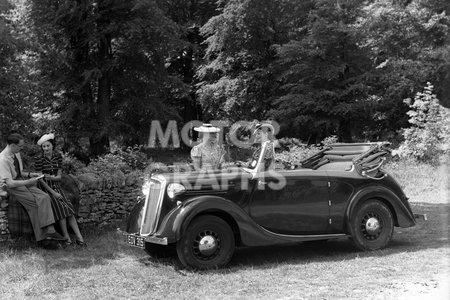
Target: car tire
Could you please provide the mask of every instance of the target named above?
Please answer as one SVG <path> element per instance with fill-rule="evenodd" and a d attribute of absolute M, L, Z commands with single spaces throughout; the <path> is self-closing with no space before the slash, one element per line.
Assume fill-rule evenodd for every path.
<path fill-rule="evenodd" d="M 356 247 L 362 250 L 376 250 L 384 248 L 390 241 L 392 237 L 394 228 L 394 223 L 392 214 L 388 207 L 383 202 L 373 199 L 371 199 L 357 206 L 353 215 L 351 218 L 350 223 L 352 241 Z"/>
<path fill-rule="evenodd" d="M 165 258 L 170 257 L 175 255 L 174 247 L 169 245 L 168 246 L 150 243 L 145 242 L 145 250 L 147 254 L 154 258 Z"/>
<path fill-rule="evenodd" d="M 222 219 L 218 217 L 209 215 L 205 215 L 194 219 L 188 226 L 179 242 L 177 244 L 177 253 L 180 261 L 186 268 L 200 270 L 220 268 L 224 266 L 230 261 L 235 249 L 235 241 L 233 232 L 228 224 Z"/>

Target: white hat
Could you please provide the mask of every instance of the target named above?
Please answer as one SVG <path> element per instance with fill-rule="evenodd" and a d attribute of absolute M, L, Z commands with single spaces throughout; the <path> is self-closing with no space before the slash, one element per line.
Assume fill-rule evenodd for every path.
<path fill-rule="evenodd" d="M 271 131 L 273 134 L 275 130 L 273 125 L 272 125 L 268 123 L 258 123 L 257 125 L 256 123 L 255 130 L 255 131 L 263 128 L 264 127 L 268 127 Z"/>
<path fill-rule="evenodd" d="M 220 128 L 215 127 L 210 124 L 205 123 L 201 125 L 203 126 L 197 127 L 195 127 L 194 130 L 198 132 L 205 132 L 212 133 L 216 133 L 220 131 Z"/>
<path fill-rule="evenodd" d="M 38 141 L 37 143 L 39 146 L 43 144 L 45 142 L 49 140 L 55 139 L 54 138 L 54 134 L 52 133 L 48 134 L 46 134 L 41 137 Z"/>

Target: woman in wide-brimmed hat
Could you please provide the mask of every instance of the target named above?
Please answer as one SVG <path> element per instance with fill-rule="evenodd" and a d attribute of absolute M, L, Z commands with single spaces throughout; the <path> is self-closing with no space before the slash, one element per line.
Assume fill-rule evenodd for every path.
<path fill-rule="evenodd" d="M 191 151 L 191 158 L 192 158 L 195 170 L 202 170 L 215 169 L 220 167 L 222 163 L 225 159 L 226 152 L 224 147 L 218 143 L 218 132 L 220 132 L 220 128 L 215 127 L 210 124 L 204 124 L 199 127 L 195 127 L 194 130 L 202 134 L 202 142 L 198 145 L 193 147 Z"/>

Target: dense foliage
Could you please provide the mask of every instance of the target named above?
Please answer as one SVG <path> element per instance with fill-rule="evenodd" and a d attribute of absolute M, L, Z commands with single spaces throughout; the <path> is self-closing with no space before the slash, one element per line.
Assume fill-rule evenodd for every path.
<path fill-rule="evenodd" d="M 198 92 L 205 109 L 215 117 L 225 116 L 232 119 L 255 117 L 259 119 L 274 118 L 282 125 L 282 134 L 299 137 L 309 142 L 317 142 L 326 136 L 337 134 L 343 141 L 392 138 L 398 130 L 406 125 L 406 107 L 402 101 L 424 86 L 427 81 L 440 81 L 439 94 L 448 84 L 448 77 L 444 80 L 441 71 L 448 67 L 450 59 L 449 36 L 449 19 L 444 10 L 449 7 L 444 1 L 330 1 L 326 0 L 306 1 L 237 1 L 227 1 L 220 15 L 211 19 L 202 29 L 208 37 L 206 41 L 208 45 L 206 62 L 198 73 L 204 80 Z"/>
<path fill-rule="evenodd" d="M 85 146 L 82 141 L 88 139 L 88 155 L 92 157 L 109 152 L 110 141 L 126 146 L 147 143 L 151 120 L 160 120 L 163 125 L 169 120 L 177 120 L 180 126 L 191 120 L 225 119 L 230 121 L 274 119 L 282 126 L 278 136 L 297 138 L 306 143 L 317 143 L 328 136 L 336 135 L 340 141 L 377 140 L 403 138 L 401 129 L 409 127 L 407 111 L 410 109 L 403 99 L 412 98 L 430 81 L 435 87 L 434 92 L 443 106 L 450 106 L 450 34 L 449 2 L 445 0 L 222 0 L 129 0 L 0 0 L 0 132 L 3 138 L 12 130 L 18 130 L 33 138 L 53 130 L 66 142 L 65 151 L 80 152 Z"/>
<path fill-rule="evenodd" d="M 34 130 L 31 120 L 31 113 L 34 107 L 34 103 L 37 99 L 33 92 L 35 83 L 29 79 L 32 77 L 34 61 L 32 55 L 28 53 L 29 44 L 27 40 L 29 33 L 14 25 L 20 25 L 20 21 L 18 15 L 11 12 L 14 7 L 8 0 L 0 0 L 0 135 L 5 136 L 12 130 L 20 130 L 25 132 Z M 18 5 L 18 11 L 21 6 Z"/>

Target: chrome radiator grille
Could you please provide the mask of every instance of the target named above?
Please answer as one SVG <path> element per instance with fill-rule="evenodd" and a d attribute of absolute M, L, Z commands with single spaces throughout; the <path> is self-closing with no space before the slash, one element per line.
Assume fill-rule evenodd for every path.
<path fill-rule="evenodd" d="M 151 180 L 149 193 L 145 201 L 143 218 L 141 226 L 140 235 L 148 235 L 154 233 L 157 224 L 159 219 L 161 205 L 165 186 L 165 183 L 162 179 L 161 181 L 153 178 Z"/>

